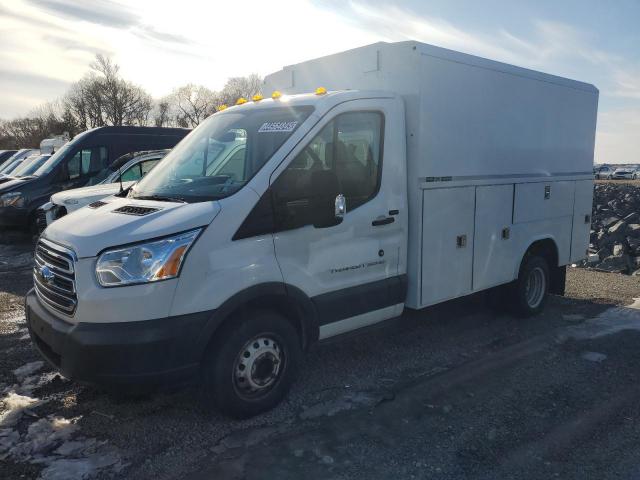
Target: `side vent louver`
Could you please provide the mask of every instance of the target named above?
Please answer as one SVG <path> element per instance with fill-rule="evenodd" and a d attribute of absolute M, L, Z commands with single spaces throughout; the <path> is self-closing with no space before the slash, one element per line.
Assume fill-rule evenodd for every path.
<path fill-rule="evenodd" d="M 159 210 L 159 208 L 144 207 L 140 206 L 131 205 L 127 205 L 114 210 L 113 209 L 113 213 L 119 213 L 129 215 L 140 216 L 144 216 L 155 212 Z"/>
<path fill-rule="evenodd" d="M 105 202 L 98 200 L 88 205 L 89 208 L 96 209 L 107 204 Z"/>

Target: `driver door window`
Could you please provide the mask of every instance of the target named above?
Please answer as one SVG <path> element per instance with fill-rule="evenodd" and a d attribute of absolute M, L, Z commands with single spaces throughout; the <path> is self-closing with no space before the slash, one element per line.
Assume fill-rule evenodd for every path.
<path fill-rule="evenodd" d="M 350 112 L 338 116 L 326 125 L 314 139 L 297 155 L 274 183 L 273 190 L 276 214 L 277 230 L 287 230 L 313 224 L 313 196 L 323 192 L 315 192 L 316 183 L 323 177 L 331 176 L 333 184 L 337 179 L 337 188 L 346 198 L 347 212 L 352 211 L 372 199 L 378 193 L 382 161 L 383 115 L 379 112 Z"/>
<path fill-rule="evenodd" d="M 121 180 L 123 182 L 136 181 L 141 178 L 141 173 L 140 164 L 135 164 L 128 169 L 122 173 Z"/>
<path fill-rule="evenodd" d="M 106 166 L 108 158 L 107 151 L 107 147 L 97 147 L 85 148 L 76 152 L 67 162 L 67 180 L 77 180 L 81 178 L 90 177 L 101 170 Z"/>

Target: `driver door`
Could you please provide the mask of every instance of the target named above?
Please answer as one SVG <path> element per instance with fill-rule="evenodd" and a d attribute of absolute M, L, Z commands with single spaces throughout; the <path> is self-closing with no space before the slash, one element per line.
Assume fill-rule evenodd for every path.
<path fill-rule="evenodd" d="M 274 239 L 276 257 L 286 283 L 302 289 L 313 301 L 319 314 L 320 338 L 325 338 L 396 316 L 402 311 L 406 288 L 404 278 L 399 270 L 400 259 L 405 253 L 405 211 L 404 186 L 398 182 L 405 182 L 403 158 L 392 151 L 393 142 L 388 127 L 397 111 L 397 104 L 389 99 L 372 99 L 347 102 L 337 107 L 311 131 L 307 138 L 272 176 L 271 188 L 276 220 Z M 346 200 L 346 214 L 336 216 L 334 208 L 339 194 Z"/>

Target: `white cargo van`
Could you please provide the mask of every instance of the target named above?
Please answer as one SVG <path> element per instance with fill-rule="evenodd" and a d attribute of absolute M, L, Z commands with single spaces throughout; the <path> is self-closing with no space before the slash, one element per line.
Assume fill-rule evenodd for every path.
<path fill-rule="evenodd" d="M 161 164 L 127 192 L 68 215 L 47 228 L 36 248 L 35 287 L 25 299 L 31 336 L 43 356 L 70 378 L 110 386 L 163 384 L 200 375 L 213 404 L 230 415 L 248 417 L 280 402 L 294 379 L 303 352 L 318 341 L 399 316 L 405 308 L 416 309 L 498 286 L 523 316 L 540 312 L 548 292 L 563 293 L 565 266 L 586 256 L 592 202 L 593 154 L 598 92 L 594 86 L 414 42 L 376 44 L 287 67 L 265 79 L 265 93 L 277 89 L 272 98 L 249 101 L 216 113 L 199 126 L 162 160 Z M 236 148 L 233 158 L 218 169 L 221 155 Z"/>

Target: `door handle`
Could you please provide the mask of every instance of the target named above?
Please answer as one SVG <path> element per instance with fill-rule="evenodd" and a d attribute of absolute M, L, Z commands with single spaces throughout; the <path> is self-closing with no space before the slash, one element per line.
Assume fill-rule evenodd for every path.
<path fill-rule="evenodd" d="M 392 217 L 387 217 L 385 218 L 379 219 L 372 221 L 372 226 L 380 226 L 390 224 L 394 222 L 396 218 Z"/>

